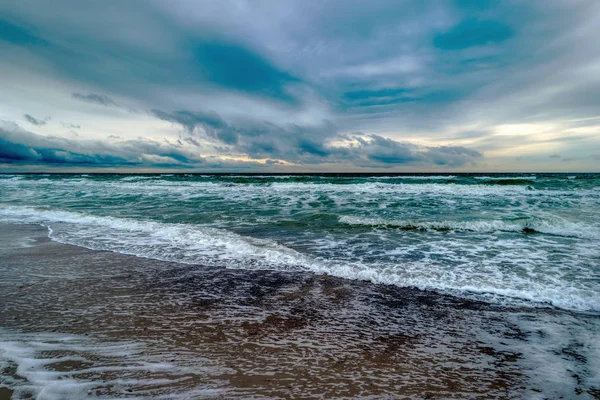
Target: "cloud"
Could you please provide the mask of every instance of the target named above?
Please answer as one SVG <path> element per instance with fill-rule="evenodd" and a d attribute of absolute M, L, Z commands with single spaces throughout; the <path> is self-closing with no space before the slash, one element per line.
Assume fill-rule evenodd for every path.
<path fill-rule="evenodd" d="M 0 35 L 6 31 L 5 39 L 16 46 L 27 47 L 36 61 L 28 64 L 29 69 L 82 85 L 100 88 L 121 97 L 138 96 L 143 98 L 150 93 L 150 86 L 174 89 L 193 90 L 223 94 L 231 92 L 296 105 L 299 101 L 293 91 L 288 90 L 288 86 L 302 84 L 301 79 L 282 69 L 259 44 L 217 29 L 216 22 L 225 20 L 228 6 L 222 7 L 222 14 L 209 19 L 206 24 L 185 25 L 156 8 L 160 5 L 149 3 L 125 3 L 109 0 L 103 4 L 77 9 L 77 2 L 67 0 L 47 7 L 31 4 L 26 1 L 13 5 L 0 5 L 0 15 L 10 15 L 13 19 L 26 21 L 30 29 L 0 21 Z M 75 98 L 102 105 L 115 105 L 104 95 L 73 93 Z M 25 59 L 19 49 L 10 49 L 21 62 Z M 47 17 L 50 12 L 60 15 L 60 22 Z M 43 40 L 36 32 L 35 26 L 43 26 Z M 46 44 L 43 46 L 30 46 L 33 42 Z M 205 4 L 207 10 L 214 8 Z"/>
<path fill-rule="evenodd" d="M 153 115 L 160 119 L 179 124 L 190 134 L 194 134 L 214 141 L 216 146 L 223 145 L 222 151 L 235 155 L 242 155 L 257 159 L 275 159 L 297 164 L 320 164 L 325 163 L 352 164 L 364 166 L 377 166 L 386 168 L 405 164 L 422 165 L 443 165 L 453 167 L 465 165 L 475 165 L 483 156 L 480 152 L 457 146 L 422 147 L 375 135 L 357 136 L 348 137 L 339 133 L 331 121 L 322 121 L 319 125 L 307 126 L 292 124 L 282 126 L 267 122 L 243 121 L 237 123 L 227 121 L 215 112 L 187 111 L 166 112 L 159 110 L 152 110 Z M 331 144 L 337 141 L 346 143 L 337 145 Z"/>
<path fill-rule="evenodd" d="M 124 138 L 137 135 L 136 124 L 150 115 L 178 126 L 178 130 L 154 120 L 139 130 L 144 135 L 179 137 L 182 148 L 204 149 L 208 141 L 215 164 L 218 157 L 246 157 L 263 160 L 282 160 L 297 166 L 322 164 L 394 166 L 408 165 L 457 166 L 481 162 L 482 158 L 466 150 L 485 152 L 487 158 L 508 153 L 559 165 L 557 158 L 547 158 L 548 154 L 576 155 L 598 144 L 597 116 L 600 88 L 598 73 L 599 44 L 589 40 L 600 28 L 600 7 L 595 0 L 572 2 L 533 0 L 528 2 L 407 0 L 402 2 L 391 0 L 342 0 L 320 1 L 203 2 L 180 0 L 169 2 L 108 0 L 82 8 L 73 0 L 39 4 L 31 0 L 0 2 L 0 74 L 13 84 L 0 94 L 0 104 L 10 101 L 11 107 L 5 118 L 17 121 L 26 112 L 86 122 L 79 141 L 104 138 L 113 133 Z M 544 124 L 558 127 L 554 135 L 536 132 L 521 135 L 519 139 L 495 134 L 503 124 Z M 593 164 L 592 158 L 583 156 L 577 162 Z M 576 120 L 578 125 L 565 128 L 565 121 Z M 65 92 L 77 101 L 65 100 Z"/>
<path fill-rule="evenodd" d="M 178 124 L 185 128 L 189 133 L 193 133 L 196 128 L 202 128 L 207 135 L 217 139 L 226 144 L 236 144 L 238 139 L 238 132 L 226 122 L 214 111 L 203 112 L 193 111 L 175 111 L 170 113 L 163 111 L 154 109 L 150 112 L 158 118 L 167 121 Z"/>
<path fill-rule="evenodd" d="M 28 114 L 24 114 L 24 116 L 23 117 L 30 123 L 34 125 L 39 126 L 45 125 L 47 121 L 45 120 L 41 120 L 37 119 L 32 116 Z"/>
<path fill-rule="evenodd" d="M 328 155 L 328 151 L 324 148 L 324 141 L 337 135 L 333 126 L 329 121 L 325 121 L 315 126 L 304 126 L 293 124 L 289 124 L 282 126 L 264 121 L 242 121 L 236 124 L 225 120 L 215 112 L 179 111 L 168 113 L 157 110 L 153 110 L 154 115 L 161 119 L 181 124 L 188 132 L 204 136 L 215 141 L 221 145 L 228 145 L 229 149 L 237 153 L 247 155 L 254 158 L 276 157 L 298 162 L 302 158 L 314 156 L 322 157 Z"/>
<path fill-rule="evenodd" d="M 243 155 L 256 159 L 275 158 L 297 163 L 320 163 L 329 153 L 325 146 L 325 141 L 337 136 L 337 132 L 330 121 L 323 121 L 316 125 L 309 126 L 294 124 L 280 125 L 265 121 L 246 120 L 236 121 L 228 121 L 212 110 L 207 112 L 183 110 L 170 112 L 158 110 L 151 110 L 152 114 L 160 119 L 179 124 L 190 134 L 201 135 L 207 139 L 214 141 L 217 146 L 222 146 L 221 151 L 232 154 Z"/>
<path fill-rule="evenodd" d="M 255 52 L 236 43 L 204 41 L 199 41 L 193 48 L 194 57 L 203 76 L 212 83 L 223 87 L 250 93 L 258 93 L 288 101 L 293 101 L 292 97 L 287 94 L 284 87 L 286 83 L 294 82 L 298 80 L 287 73 L 279 70 L 265 59 Z"/>
<path fill-rule="evenodd" d="M 557 154 L 553 154 L 548 157 L 551 159 L 560 159 L 561 157 L 562 156 Z"/>
<path fill-rule="evenodd" d="M 419 146 L 408 143 L 399 142 L 376 135 L 371 135 L 366 138 L 355 137 L 358 144 L 351 147 L 350 152 L 360 163 L 366 166 L 385 166 L 389 167 L 400 164 L 410 164 L 424 166 L 438 165 L 442 166 L 457 167 L 467 165 L 475 165 L 483 158 L 483 154 L 477 151 L 458 146 L 439 146 L 435 147 Z"/>
<path fill-rule="evenodd" d="M 197 113 L 185 114 L 202 117 L 200 128 L 190 130 L 194 135 L 213 142 L 213 148 L 218 148 L 223 156 L 202 156 L 200 150 L 208 148 L 193 137 L 183 137 L 174 142 L 167 139 L 160 141 L 141 138 L 134 140 L 117 140 L 110 143 L 90 140 L 74 140 L 60 137 L 44 136 L 28 132 L 12 122 L 0 121 L 0 162 L 21 165 L 31 164 L 36 165 L 104 167 L 128 167 L 213 168 L 272 167 L 290 164 L 323 165 L 328 164 L 378 168 L 387 168 L 403 165 L 426 166 L 440 165 L 454 167 L 475 164 L 482 159 L 482 154 L 476 151 L 457 146 L 424 147 L 374 135 L 348 137 L 337 133 L 332 123 L 324 122 L 320 126 L 310 127 L 293 125 L 283 127 L 267 123 L 261 125 L 235 126 L 225 121 L 215 113 Z M 233 143 L 221 133 L 230 130 L 235 131 L 239 140 Z"/>
<path fill-rule="evenodd" d="M 69 166 L 87 166 L 91 167 L 114 166 L 126 167 L 141 166 L 171 166 L 184 167 L 201 164 L 203 160 L 202 156 L 196 152 L 187 151 L 174 146 L 150 140 L 131 140 L 110 144 L 98 141 L 82 140 L 74 140 L 58 137 L 50 137 L 38 135 L 27 131 L 12 122 L 0 121 L 0 162 L 15 164 L 29 164 Z"/>
<path fill-rule="evenodd" d="M 97 94 L 93 93 L 85 94 L 75 92 L 71 94 L 73 98 L 86 102 L 106 106 L 117 106 L 115 102 L 109 97 L 105 95 Z"/>

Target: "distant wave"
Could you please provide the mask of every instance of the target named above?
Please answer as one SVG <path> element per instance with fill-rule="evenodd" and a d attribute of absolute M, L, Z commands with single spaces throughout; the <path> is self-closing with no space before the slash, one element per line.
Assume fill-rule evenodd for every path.
<path fill-rule="evenodd" d="M 531 185 L 536 183 L 537 182 L 533 179 L 513 178 L 515 179 L 490 179 L 482 180 L 478 182 L 479 184 L 492 185 Z"/>
<path fill-rule="evenodd" d="M 389 220 L 378 218 L 374 218 L 350 216 L 340 216 L 338 222 L 349 225 L 367 226 L 410 231 L 457 231 L 490 232 L 500 231 L 513 232 L 521 232 L 527 234 L 541 233 L 562 236 L 589 239 L 600 239 L 600 227 L 581 223 L 574 223 L 556 219 L 552 221 L 535 218 L 526 218 L 511 220 L 486 220 L 464 221 L 421 221 L 399 220 Z"/>
<path fill-rule="evenodd" d="M 518 180 L 522 179 L 531 180 L 537 180 L 537 176 L 533 175 L 529 175 L 523 174 L 525 175 L 511 176 L 474 176 L 473 178 L 477 180 L 509 180 L 507 181 L 514 180 Z"/>
<path fill-rule="evenodd" d="M 408 180 L 444 180 L 457 178 L 457 175 L 399 175 L 397 176 L 390 176 L 372 177 L 372 179 L 378 179 L 385 180 L 389 179 Z"/>
<path fill-rule="evenodd" d="M 23 176 L 7 175 L 3 175 L 5 176 L 0 175 L 0 181 L 19 181 L 23 179 Z"/>

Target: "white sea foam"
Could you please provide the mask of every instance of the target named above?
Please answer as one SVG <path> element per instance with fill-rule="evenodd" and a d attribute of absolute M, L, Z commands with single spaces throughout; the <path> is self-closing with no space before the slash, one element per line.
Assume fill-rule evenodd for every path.
<path fill-rule="evenodd" d="M 513 180 L 535 180 L 538 178 L 534 175 L 521 175 L 517 176 L 475 176 L 474 179 L 481 180 L 508 180 L 506 181 Z"/>
<path fill-rule="evenodd" d="M 578 222 L 570 222 L 555 217 L 551 220 L 546 220 L 538 218 L 524 218 L 516 220 L 485 220 L 463 221 L 421 221 L 399 220 L 390 220 L 379 218 L 374 218 L 351 216 L 341 216 L 338 220 L 342 223 L 350 225 L 370 226 L 377 227 L 387 227 L 410 230 L 440 230 L 486 232 L 506 231 L 507 232 L 523 232 L 524 229 L 530 229 L 536 232 L 560 236 L 572 237 L 588 239 L 600 239 L 600 226 Z"/>
<path fill-rule="evenodd" d="M 271 240 L 243 236 L 227 230 L 192 224 L 172 224 L 123 218 L 97 216 L 67 211 L 45 210 L 23 207 L 0 207 L 0 219 L 8 222 L 45 224 L 50 230 L 50 237 L 57 241 L 98 250 L 107 250 L 141 257 L 192 264 L 249 269 L 306 270 L 349 278 L 388 284 L 449 292 L 457 295 L 474 296 L 492 301 L 514 298 L 576 310 L 600 310 L 600 289 L 597 284 L 597 273 L 586 263 L 586 259 L 593 260 L 593 253 L 587 257 L 582 250 L 598 247 L 594 241 L 575 250 L 570 243 L 557 248 L 558 244 L 552 242 L 552 248 L 580 255 L 583 261 L 565 259 L 566 265 L 558 265 L 545 248 L 537 248 L 519 239 L 502 243 L 495 238 L 483 238 L 483 242 L 462 242 L 456 238 L 402 245 L 395 249 L 381 250 L 374 246 L 375 242 L 348 244 L 331 238 L 327 244 L 312 243 L 300 238 L 298 248 L 308 249 L 309 255 L 294 250 L 294 240 L 288 241 L 290 248 Z M 424 228 L 472 230 L 486 234 L 497 230 L 523 230 L 523 222 L 475 222 L 463 226 L 449 222 L 424 224 Z M 347 216 L 340 218 L 341 222 L 379 225 L 382 221 L 354 219 Z M 574 237 L 591 237 L 590 231 L 578 226 L 570 228 Z M 555 229 L 564 236 L 564 226 L 547 228 L 542 223 L 534 227 L 541 231 Z M 418 262 L 410 262 L 411 254 L 420 254 L 424 259 Z M 381 252 L 381 257 L 369 257 L 375 252 Z M 564 279 L 566 273 L 571 274 L 575 278 Z M 497 254 L 491 258 L 490 250 Z"/>
<path fill-rule="evenodd" d="M 0 329 L 0 369 L 13 372 L 0 375 L 0 387 L 7 387 L 14 391 L 13 398 L 17 399 L 34 398 L 42 400 L 62 400 L 92 398 L 132 397 L 131 391 L 135 390 L 139 398 L 193 398 L 199 396 L 218 395 L 218 390 L 200 390 L 181 387 L 173 393 L 173 387 L 196 375 L 205 375 L 213 371 L 219 371 L 216 367 L 209 368 L 208 361 L 198 358 L 194 367 L 178 365 L 165 360 L 173 357 L 169 354 L 150 356 L 144 343 L 136 342 L 101 342 L 86 336 L 44 333 L 30 334 L 9 331 Z M 170 394 L 151 389 L 162 385 L 169 385 Z M 55 368 L 63 363 L 67 363 L 73 366 L 66 369 Z"/>
<path fill-rule="evenodd" d="M 220 176 L 219 179 L 252 179 L 256 178 L 261 179 L 282 179 L 301 178 L 299 179 L 306 178 L 317 178 L 317 175 L 311 175 L 313 176 L 307 175 L 226 175 L 224 176 Z M 203 176 L 206 177 L 215 177 L 213 176 Z"/>
<path fill-rule="evenodd" d="M 481 198 L 496 197 L 511 199 L 517 198 L 522 199 L 547 197 L 551 199 L 563 197 L 571 198 L 575 196 L 579 198 L 589 197 L 597 202 L 598 197 L 598 190 L 580 190 L 576 192 L 572 190 L 540 189 L 533 190 L 526 185 L 465 185 L 453 183 L 405 183 L 371 182 L 343 185 L 327 183 L 323 184 L 288 182 L 275 182 L 268 188 L 263 189 L 267 191 L 274 191 L 291 194 L 295 193 L 318 192 L 330 195 L 357 196 L 373 196 L 383 200 L 388 199 L 392 196 L 406 195 L 418 198 L 424 196 L 441 198 L 464 199 L 476 200 Z M 248 190 L 255 190 L 255 188 L 248 188 Z"/>
<path fill-rule="evenodd" d="M 588 318 L 565 314 L 556 315 L 539 312 L 534 319 L 530 314 L 509 314 L 509 322 L 526 334 L 527 339 L 519 338 L 504 338 L 498 340 L 488 336 L 496 349 L 510 353 L 523 354 L 519 361 L 523 372 L 529 379 L 529 386 L 538 390 L 528 392 L 526 398 L 534 400 L 551 399 L 592 399 L 586 389 L 596 388 L 600 387 L 600 320 L 596 318 Z M 487 335 L 482 335 L 484 341 Z"/>
<path fill-rule="evenodd" d="M 8 222 L 21 222 L 46 224 L 49 228 L 51 238 L 62 243 L 77 245 L 96 250 L 106 250 L 160 260 L 224 266 L 234 262 L 242 263 L 241 268 L 264 268 L 276 265 L 286 268 L 310 266 L 311 262 L 307 257 L 291 249 L 270 240 L 242 236 L 226 230 L 190 224 L 171 224 L 122 218 L 94 216 L 75 212 L 43 210 L 24 207 L 8 207 L 0 210 L 0 215 Z"/>
<path fill-rule="evenodd" d="M 3 184 L 9 184 L 12 182 L 17 182 L 22 180 L 23 178 L 22 176 L 2 175 L 0 175 L 0 182 L 3 182 Z"/>
<path fill-rule="evenodd" d="M 371 179 L 378 180 L 387 180 L 391 179 L 406 180 L 445 180 L 454 179 L 458 177 L 454 175 L 398 175 L 396 176 L 376 176 Z"/>
<path fill-rule="evenodd" d="M 161 180 L 154 176 L 127 176 L 117 180 L 103 181 L 84 179 L 74 186 L 72 180 L 29 180 L 5 181 L 6 185 L 15 189 L 18 196 L 23 189 L 45 191 L 50 187 L 44 185 L 50 183 L 53 190 L 61 189 L 70 192 L 84 190 L 97 196 L 104 197 L 116 194 L 135 194 L 145 196 L 165 196 L 185 199 L 197 196 L 216 196 L 228 200 L 245 202 L 270 196 L 277 195 L 277 199 L 282 202 L 288 201 L 293 202 L 299 196 L 310 194 L 321 194 L 329 196 L 337 202 L 352 202 L 357 197 L 385 203 L 400 196 L 411 196 L 415 199 L 424 198 L 434 198 L 449 202 L 457 199 L 473 202 L 482 198 L 486 199 L 490 197 L 512 201 L 526 201 L 545 198 L 551 201 L 575 201 L 597 205 L 600 189 L 563 190 L 553 189 L 532 189 L 526 185 L 464 185 L 455 183 L 449 184 L 432 180 L 428 183 L 413 183 L 410 179 L 404 182 L 370 181 L 363 183 L 341 184 L 306 182 L 290 182 L 283 180 L 264 185 L 236 184 L 227 180 L 195 181 L 175 181 Z"/>
<path fill-rule="evenodd" d="M 569 265 L 543 265 L 548 256 L 545 250 L 536 251 L 524 246 L 519 247 L 517 241 L 507 241 L 499 244 L 498 249 L 504 249 L 505 253 L 491 258 L 489 250 L 485 244 L 480 248 L 468 248 L 468 244 L 462 241 L 447 240 L 439 242 L 422 243 L 400 248 L 396 255 L 429 252 L 423 261 L 394 261 L 393 252 L 388 252 L 386 259 L 370 262 L 364 258 L 344 262 L 328 263 L 321 272 L 352 279 L 357 279 L 386 284 L 445 292 L 462 297 L 468 297 L 508 305 L 533 306 L 553 306 L 566 309 L 584 311 L 600 311 L 600 291 L 597 282 L 598 274 L 584 263 L 573 262 Z M 577 275 L 577 280 L 566 279 L 565 274 Z M 444 260 L 453 260 L 449 264 Z"/>

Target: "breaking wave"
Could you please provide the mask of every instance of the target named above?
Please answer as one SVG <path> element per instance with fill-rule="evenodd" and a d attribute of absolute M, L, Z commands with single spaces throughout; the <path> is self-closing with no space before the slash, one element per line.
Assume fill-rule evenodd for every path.
<path fill-rule="evenodd" d="M 588 270 L 582 269 L 577 273 L 587 277 L 574 282 L 554 278 L 551 271 L 544 270 L 525 276 L 503 269 L 501 265 L 494 263 L 480 264 L 468 263 L 451 266 L 439 264 L 433 259 L 417 262 L 400 261 L 394 262 L 388 258 L 355 260 L 346 257 L 347 249 L 333 240 L 330 246 L 338 249 L 336 256 L 322 257 L 317 254 L 304 253 L 273 240 L 244 236 L 228 230 L 193 224 L 176 224 L 116 217 L 97 216 L 76 212 L 13 206 L 0 207 L 0 222 L 40 224 L 48 226 L 50 238 L 58 242 L 89 248 L 166 261 L 241 269 L 271 269 L 287 271 L 301 270 L 329 274 L 350 279 L 359 279 L 379 283 L 415 287 L 426 290 L 434 290 L 469 297 L 475 297 L 494 302 L 505 302 L 509 299 L 542 303 L 573 310 L 600 310 L 600 296 Z M 499 231 L 522 231 L 529 226 L 532 231 L 596 239 L 600 237 L 596 227 L 531 219 L 511 221 L 429 222 L 392 221 L 346 216 L 338 219 L 343 224 L 382 227 L 390 229 L 488 232 Z M 374 243 L 371 249 L 377 249 Z"/>
<path fill-rule="evenodd" d="M 352 216 L 340 216 L 339 222 L 345 224 L 411 231 L 450 231 L 495 232 L 499 231 L 510 232 L 519 232 L 527 234 L 541 233 L 559 236 L 572 237 L 587 239 L 600 239 L 600 227 L 581 223 L 574 223 L 558 219 L 548 220 L 537 218 L 524 218 L 508 220 L 486 220 L 464 221 L 421 221 L 399 220 L 388 220 L 384 219 Z"/>

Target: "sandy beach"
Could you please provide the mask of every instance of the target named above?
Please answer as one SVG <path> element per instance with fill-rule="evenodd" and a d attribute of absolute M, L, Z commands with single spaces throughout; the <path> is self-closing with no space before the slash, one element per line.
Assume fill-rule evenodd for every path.
<path fill-rule="evenodd" d="M 434 293 L 308 273 L 240 270 L 176 264 L 65 245 L 50 241 L 45 227 L 30 225 L 0 225 L 1 287 L 0 293 L 1 347 L 5 361 L 1 396 L 14 392 L 16 398 L 45 393 L 45 398 L 112 397 L 159 398 L 517 398 L 540 392 L 523 370 L 521 350 L 534 332 L 523 331 L 515 321 L 537 318 L 532 310 L 510 309 Z M 584 357 L 571 348 L 573 358 Z M 598 391 L 589 394 L 598 398 Z"/>

